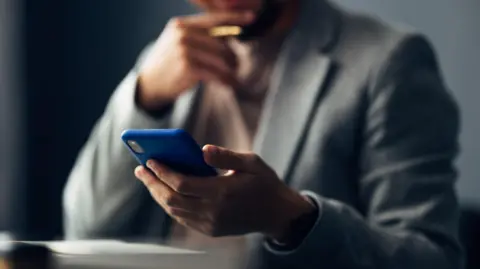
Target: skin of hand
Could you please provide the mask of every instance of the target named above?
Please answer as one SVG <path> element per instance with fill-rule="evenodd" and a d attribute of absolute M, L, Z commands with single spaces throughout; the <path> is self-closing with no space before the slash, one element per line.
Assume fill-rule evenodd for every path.
<path fill-rule="evenodd" d="M 192 88 L 200 82 L 217 81 L 234 87 L 238 83 L 235 74 L 237 66 L 236 57 L 227 44 L 226 40 L 209 36 L 209 29 L 215 26 L 226 25 L 247 25 L 253 21 L 255 16 L 252 11 L 223 11 L 219 12 L 210 12 L 203 14 L 172 18 L 153 46 L 146 59 L 140 67 L 137 91 L 137 99 L 140 106 L 148 110 L 157 110 L 168 104 L 172 103 L 185 91 Z"/>
<path fill-rule="evenodd" d="M 186 176 L 175 172 L 158 162 L 151 160 L 147 163 L 149 170 L 142 166 L 136 167 L 135 174 L 148 189 L 155 201 L 173 218 L 181 224 L 209 236 L 214 237 L 242 235 L 254 232 L 259 232 L 272 239 L 287 243 L 295 232 L 291 222 L 302 216 L 317 209 L 306 198 L 283 183 L 276 174 L 259 156 L 252 153 L 238 153 L 217 146 L 207 145 L 203 149 L 205 159 L 208 164 L 219 169 L 228 170 L 225 174 L 210 178 Z"/>

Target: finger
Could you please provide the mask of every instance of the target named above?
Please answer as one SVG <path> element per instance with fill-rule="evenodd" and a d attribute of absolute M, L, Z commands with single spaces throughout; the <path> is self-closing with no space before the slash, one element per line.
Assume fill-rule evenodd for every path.
<path fill-rule="evenodd" d="M 216 55 L 207 54 L 199 51 L 192 51 L 189 61 L 190 61 L 193 74 L 196 75 L 199 80 L 205 82 L 214 81 L 219 82 L 225 85 L 231 86 L 233 88 L 238 88 L 239 82 L 232 68 L 227 64 L 225 60 Z"/>
<path fill-rule="evenodd" d="M 221 55 L 217 53 L 211 53 L 207 51 L 197 48 L 191 48 L 188 53 L 187 57 L 188 57 L 189 61 L 193 63 L 194 67 L 205 69 L 212 72 L 220 77 L 231 77 L 235 76 L 235 68 L 234 63 L 231 59 L 230 61 Z"/>
<path fill-rule="evenodd" d="M 231 49 L 224 40 L 213 38 L 205 34 L 193 31 L 189 31 L 188 33 L 184 33 L 183 40 L 183 45 L 189 48 L 192 48 L 203 51 L 209 54 L 207 58 L 214 56 L 220 57 L 225 60 L 228 65 L 232 70 L 236 69 L 237 64 L 237 60 L 235 55 Z"/>
<path fill-rule="evenodd" d="M 232 151 L 225 148 L 220 147 L 212 145 L 207 145 L 203 147 L 204 157 L 205 161 L 210 165 L 217 168 L 227 170 L 232 170 L 250 173 L 260 172 L 264 165 L 263 161 L 256 154 L 252 153 L 241 153 Z"/>
<path fill-rule="evenodd" d="M 147 167 L 151 169 L 153 173 L 157 176 L 160 181 L 166 185 L 175 192 L 184 196 L 190 196 L 184 198 L 211 198 L 214 188 L 210 188 L 212 180 L 209 180 L 209 178 L 199 178 L 190 176 L 186 176 L 176 172 L 161 164 L 153 160 L 149 160 L 147 163 Z M 172 202 L 172 205 L 178 203 L 176 202 Z M 186 204 L 183 206 L 187 206 Z"/>
<path fill-rule="evenodd" d="M 201 14 L 195 15 L 178 18 L 177 21 L 181 27 L 188 27 L 195 28 L 208 29 L 212 27 L 224 25 L 235 25 L 242 26 L 247 25 L 253 22 L 255 15 L 253 12 L 220 12 L 216 13 Z"/>
<path fill-rule="evenodd" d="M 167 212 L 169 215 L 177 220 L 184 220 L 184 223 L 195 221 L 200 221 L 204 219 L 204 218 L 201 213 L 197 212 L 188 211 L 181 208 L 169 208 L 168 212 Z"/>
<path fill-rule="evenodd" d="M 142 166 L 139 166 L 135 171 L 135 175 L 143 182 L 156 202 L 162 206 L 165 210 L 169 212 L 173 210 L 178 210 L 192 212 L 196 213 L 206 211 L 211 205 L 209 202 L 195 197 L 182 195 L 171 188 L 164 183 L 160 180 L 153 174 Z"/>
<path fill-rule="evenodd" d="M 194 192 L 190 186 L 191 184 L 184 179 L 185 176 L 179 173 L 178 173 L 167 167 L 158 163 L 157 161 L 153 160 L 147 160 L 147 166 L 161 182 L 165 184 L 174 191 L 180 194 L 186 195 L 195 196 Z"/>
<path fill-rule="evenodd" d="M 159 180 L 147 169 L 143 166 L 137 166 L 135 170 L 134 171 L 135 176 L 149 189 L 155 187 L 156 184 L 161 184 Z"/>
<path fill-rule="evenodd" d="M 206 82 L 218 82 L 224 85 L 230 86 L 234 89 L 238 88 L 239 82 L 235 76 L 228 73 L 221 73 L 217 71 L 212 70 L 211 68 L 207 66 L 203 67 L 199 65 L 200 66 L 196 67 L 194 73 L 197 77 L 199 81 Z"/>
<path fill-rule="evenodd" d="M 162 182 L 153 174 L 143 166 L 138 166 L 135 170 L 135 175 L 145 186 L 148 190 L 155 201 L 165 209 L 167 206 L 165 202 L 165 196 L 169 197 L 173 191 L 166 185 Z"/>

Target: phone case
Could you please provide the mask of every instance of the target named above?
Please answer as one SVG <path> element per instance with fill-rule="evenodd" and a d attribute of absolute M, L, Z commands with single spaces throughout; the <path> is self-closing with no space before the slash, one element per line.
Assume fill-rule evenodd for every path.
<path fill-rule="evenodd" d="M 185 131 L 181 129 L 131 129 L 123 132 L 121 138 L 128 149 L 141 165 L 146 165 L 147 160 L 154 159 L 167 166 L 179 173 L 196 176 L 213 176 L 217 174 L 216 170 L 205 162 L 203 158 L 203 153 L 200 147 L 190 135 Z M 131 145 L 132 141 L 141 147 L 144 152 L 139 152 L 134 150 Z"/>

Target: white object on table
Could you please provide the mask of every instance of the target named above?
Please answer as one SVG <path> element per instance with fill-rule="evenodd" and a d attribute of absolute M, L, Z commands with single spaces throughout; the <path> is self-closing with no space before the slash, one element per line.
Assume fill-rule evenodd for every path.
<path fill-rule="evenodd" d="M 54 254 L 57 269 L 63 269 L 104 268 L 127 269 L 127 268 L 138 269 L 170 269 L 174 268 L 179 269 L 194 269 L 221 268 L 218 260 L 203 252 L 174 248 L 166 246 L 151 244 L 130 243 L 121 241 L 109 240 L 89 240 L 85 241 L 49 241 L 45 242 L 37 241 L 4 241 L 1 243 L 23 243 L 48 247 Z"/>

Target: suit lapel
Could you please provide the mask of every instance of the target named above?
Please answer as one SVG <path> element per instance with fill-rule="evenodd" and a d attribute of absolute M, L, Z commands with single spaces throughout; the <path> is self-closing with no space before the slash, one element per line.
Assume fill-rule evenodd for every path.
<path fill-rule="evenodd" d="M 333 62 L 328 53 L 335 43 L 339 29 L 338 12 L 325 0 L 303 0 L 298 21 L 285 41 L 272 74 L 268 96 L 265 101 L 264 110 L 261 117 L 258 131 L 253 148 L 277 173 L 280 179 L 287 180 L 296 154 L 299 150 L 314 110 L 319 104 L 323 92 L 327 86 L 325 82 L 331 74 Z M 203 87 L 201 85 L 186 93 L 176 102 L 171 119 L 171 128 L 182 128 L 190 130 L 192 121 L 203 92 Z"/>
<path fill-rule="evenodd" d="M 288 181 L 289 173 L 296 155 L 304 138 L 309 121 L 320 101 L 328 77 L 332 67 L 332 61 L 327 54 L 327 50 L 332 44 L 335 32 L 335 22 L 332 8 L 322 1 L 310 0 L 303 0 L 299 20 L 287 39 L 281 52 L 272 75 L 269 92 L 265 104 L 254 146 L 254 150 L 275 170 L 280 178 Z"/>

